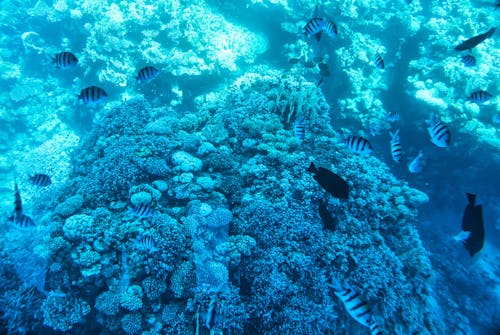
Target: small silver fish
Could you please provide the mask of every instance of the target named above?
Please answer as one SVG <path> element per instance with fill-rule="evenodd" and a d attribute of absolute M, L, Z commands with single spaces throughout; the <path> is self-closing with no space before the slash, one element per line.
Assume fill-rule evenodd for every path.
<path fill-rule="evenodd" d="M 417 173 L 421 171 L 423 167 L 423 163 L 422 161 L 423 157 L 423 153 L 422 150 L 420 150 L 417 156 L 408 164 L 408 168 L 411 174 L 412 173 Z"/>
<path fill-rule="evenodd" d="M 217 311 L 217 305 L 216 300 L 215 298 L 211 298 L 209 305 L 208 312 L 207 310 L 206 327 L 210 330 L 212 330 L 214 328 L 216 319 Z"/>
<path fill-rule="evenodd" d="M 500 113 L 495 113 L 497 114 L 494 114 L 492 118 L 492 122 L 496 124 L 500 124 Z"/>

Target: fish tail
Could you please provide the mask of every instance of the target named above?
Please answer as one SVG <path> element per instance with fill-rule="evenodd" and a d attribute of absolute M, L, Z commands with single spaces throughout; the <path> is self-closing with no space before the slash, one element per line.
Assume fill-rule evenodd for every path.
<path fill-rule="evenodd" d="M 312 172 L 310 173 L 317 174 L 318 172 L 318 171 L 313 162 L 312 161 L 308 169 L 307 168 L 307 172 Z"/>
<path fill-rule="evenodd" d="M 486 37 L 488 38 L 492 37 L 495 32 L 496 31 L 498 27 L 494 27 L 492 28 L 486 33 Z"/>
<path fill-rule="evenodd" d="M 476 195 L 475 194 L 467 193 L 467 198 L 470 205 L 474 206 L 475 204 Z"/>

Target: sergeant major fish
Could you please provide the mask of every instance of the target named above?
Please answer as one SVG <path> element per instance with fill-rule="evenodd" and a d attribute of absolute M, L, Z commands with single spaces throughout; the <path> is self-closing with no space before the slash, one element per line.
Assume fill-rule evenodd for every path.
<path fill-rule="evenodd" d="M 147 66 L 142 68 L 138 71 L 138 75 L 136 77 L 136 81 L 139 83 L 147 82 L 152 80 L 153 79 L 158 76 L 159 72 L 160 71 L 156 68 L 152 66 Z"/>
<path fill-rule="evenodd" d="M 466 50 L 470 50 L 488 38 L 492 37 L 495 32 L 497 28 L 498 27 L 493 27 L 495 28 L 492 28 L 488 31 L 468 39 L 455 47 L 455 50 L 460 51 Z"/>
<path fill-rule="evenodd" d="M 148 204 L 141 203 L 133 207 L 128 206 L 128 211 L 138 218 L 143 219 L 152 217 L 154 214 L 154 209 Z"/>
<path fill-rule="evenodd" d="M 18 226 L 22 228 L 24 228 L 31 227 L 35 225 L 33 220 L 28 216 L 23 213 L 22 202 L 22 201 L 18 187 L 17 182 L 15 182 L 15 206 L 14 211 L 10 218 L 8 219 Z"/>
<path fill-rule="evenodd" d="M 466 100 L 468 102 L 477 103 L 475 104 L 483 103 L 488 101 L 493 97 L 489 92 L 481 90 L 473 92 L 472 92 Z"/>
<path fill-rule="evenodd" d="M 62 52 L 55 55 L 51 59 L 51 63 L 56 65 L 56 68 L 61 69 L 67 69 L 75 67 L 77 65 L 78 61 L 77 57 L 72 53 L 70 52 Z"/>
<path fill-rule="evenodd" d="M 374 320 L 371 311 L 368 306 L 365 300 L 363 300 L 359 294 L 348 284 L 341 285 L 336 282 L 332 286 L 334 290 L 334 294 L 341 300 L 345 308 L 351 317 L 353 318 L 359 323 L 366 327 L 369 327 L 372 335 L 381 335 L 382 333 L 378 325 Z"/>
<path fill-rule="evenodd" d="M 421 171 L 423 167 L 423 163 L 422 158 L 423 160 L 423 154 L 422 150 L 420 150 L 417 156 L 408 164 L 408 168 L 411 174 L 412 173 L 417 173 Z"/>
<path fill-rule="evenodd" d="M 304 141 L 305 137 L 305 130 L 306 122 L 304 117 L 299 117 L 294 123 L 293 130 L 295 137 L 299 139 L 300 141 Z"/>
<path fill-rule="evenodd" d="M 372 146 L 371 145 L 368 140 L 360 136 L 348 136 L 344 141 L 344 143 L 349 149 L 352 152 L 364 155 L 369 155 L 373 150 Z"/>
<path fill-rule="evenodd" d="M 377 68 L 382 69 L 386 68 L 385 67 L 385 64 L 383 59 L 381 55 L 379 54 L 378 53 L 375 57 L 374 62 Z"/>
<path fill-rule="evenodd" d="M 326 21 L 322 18 L 318 17 L 314 17 L 308 21 L 304 28 L 305 32 L 305 33 L 308 38 L 314 36 L 317 41 L 320 41 L 321 37 L 321 33 L 322 33 L 325 22 Z"/>
<path fill-rule="evenodd" d="M 337 26 L 335 22 L 333 20 L 326 18 L 324 21 L 323 31 L 332 38 L 334 38 L 337 36 L 338 32 Z"/>
<path fill-rule="evenodd" d="M 35 174 L 29 178 L 30 181 L 33 185 L 43 187 L 49 186 L 52 182 L 51 183 L 51 179 L 48 175 L 44 174 Z"/>
<path fill-rule="evenodd" d="M 394 134 L 390 132 L 391 140 L 390 145 L 391 143 L 391 152 L 393 160 L 397 163 L 399 163 L 401 159 L 402 154 L 402 150 L 400 142 L 399 132 L 399 128 Z"/>
<path fill-rule="evenodd" d="M 468 54 L 461 56 L 461 59 L 463 63 L 466 67 L 474 67 L 476 64 L 476 59 L 473 55 L 469 54 Z"/>
<path fill-rule="evenodd" d="M 90 86 L 81 90 L 81 92 L 78 96 L 78 99 L 82 101 L 84 104 L 89 105 L 93 105 L 104 102 L 105 100 L 108 96 L 106 92 L 102 88 L 95 86 Z"/>
<path fill-rule="evenodd" d="M 447 126 L 438 119 L 435 118 L 434 114 L 431 114 L 431 119 L 427 121 L 429 125 L 427 129 L 431 138 L 431 142 L 440 147 L 448 147 L 451 139 L 451 135 L 450 131 Z"/>

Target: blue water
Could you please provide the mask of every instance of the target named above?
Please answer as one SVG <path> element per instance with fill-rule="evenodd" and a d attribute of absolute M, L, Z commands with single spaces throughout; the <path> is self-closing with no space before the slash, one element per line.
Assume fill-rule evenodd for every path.
<path fill-rule="evenodd" d="M 335 21 L 339 32 L 336 37 L 323 32 L 320 41 L 304 35 L 304 27 L 315 14 L 315 2 L 294 0 L 93 1 L 4 1 L 0 2 L 0 191 L 0 334 L 433 334 L 500 334 L 500 211 L 499 200 L 500 134 L 498 129 L 500 54 L 495 34 L 471 49 L 478 65 L 466 68 L 454 46 L 495 26 L 500 14 L 493 1 L 381 1 L 353 2 L 318 1 L 317 17 Z M 455 237 L 460 233 L 468 193 L 477 194 L 476 204 L 483 206 L 485 241 L 482 249 L 472 257 Z M 432 144 L 427 128 L 432 113 L 447 126 L 452 137 L 448 148 Z M 108 98 L 86 106 L 76 97 L 91 84 L 103 88 Z M 351 135 L 364 137 L 374 149 L 369 155 L 353 152 L 342 141 Z M 348 183 L 349 199 L 337 199 L 326 191 L 335 185 L 329 175 L 333 172 Z M 50 58 L 63 51 L 72 52 L 79 60 L 73 68 L 56 68 Z M 392 159 L 389 133 L 400 129 L 402 158 L 398 164 Z M 159 69 L 159 75 L 144 83 L 134 81 L 138 71 L 147 65 Z M 487 90 L 494 98 L 480 105 L 465 101 L 476 90 Z M 53 183 L 45 187 L 31 184 L 29 177 L 38 173 L 47 174 Z M 410 173 L 408 166 L 421 150 L 423 154 L 419 173 Z M 21 213 L 32 218 L 36 226 L 22 227 L 15 215 Z M 310 162 L 330 172 L 307 173 Z M 384 70 L 374 66 L 377 53 L 385 60 Z M 23 208 L 14 203 L 17 183 Z M 398 121 L 388 121 L 390 112 L 400 115 Z"/>

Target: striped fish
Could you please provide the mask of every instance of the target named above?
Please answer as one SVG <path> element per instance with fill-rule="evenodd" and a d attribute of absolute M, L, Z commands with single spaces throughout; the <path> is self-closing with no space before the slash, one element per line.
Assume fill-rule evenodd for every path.
<path fill-rule="evenodd" d="M 396 111 L 392 111 L 388 114 L 387 119 L 390 122 L 395 122 L 399 120 L 400 119 L 400 115 Z"/>
<path fill-rule="evenodd" d="M 394 134 L 390 132 L 391 138 L 391 143 L 390 141 L 391 147 L 391 152 L 393 160 L 397 163 L 401 162 L 402 151 L 399 134 L 399 128 Z"/>
<path fill-rule="evenodd" d="M 366 302 L 362 298 L 350 285 L 343 285 L 341 286 L 334 286 L 334 292 L 337 297 L 343 302 L 345 308 L 349 314 L 359 323 L 365 326 L 370 328 L 372 335 L 380 335 L 381 333 L 379 327 L 374 320 L 372 316 L 371 311 L 368 306 Z"/>
<path fill-rule="evenodd" d="M 51 183 L 51 179 L 48 175 L 44 174 L 35 174 L 29 178 L 30 181 L 33 185 L 42 187 L 49 186 L 52 182 Z"/>
<path fill-rule="evenodd" d="M 15 182 L 15 206 L 13 214 L 9 217 L 9 220 L 19 227 L 24 228 L 31 227 L 35 225 L 33 220 L 28 216 L 23 213 L 22 202 L 22 201 L 18 187 L 17 182 Z"/>
<path fill-rule="evenodd" d="M 309 38 L 313 36 L 314 36 L 317 41 L 320 41 L 323 28 L 325 24 L 325 20 L 319 17 L 315 17 L 308 21 L 304 28 L 306 36 Z"/>
<path fill-rule="evenodd" d="M 429 126 L 427 129 L 431 138 L 431 142 L 440 147 L 448 147 L 451 139 L 451 135 L 450 131 L 447 126 L 438 119 L 436 119 L 432 113 L 431 118 L 428 122 Z"/>
<path fill-rule="evenodd" d="M 138 74 L 136 77 L 136 81 L 139 83 L 147 82 L 152 80 L 153 79 L 159 74 L 159 70 L 156 68 L 152 66 L 146 66 L 139 70 Z"/>
<path fill-rule="evenodd" d="M 476 59 L 473 55 L 469 54 L 468 54 L 461 56 L 461 59 L 463 63 L 466 67 L 474 67 L 476 64 Z"/>
<path fill-rule="evenodd" d="M 323 31 L 328 34 L 331 38 L 335 38 L 337 36 L 338 32 L 336 24 L 333 20 L 329 19 L 324 19 L 324 22 Z"/>
<path fill-rule="evenodd" d="M 143 236 L 139 238 L 138 238 L 136 242 L 136 243 L 140 250 L 145 250 L 149 252 L 153 252 L 158 250 L 158 246 L 156 241 L 150 236 Z"/>
<path fill-rule="evenodd" d="M 382 69 L 386 68 L 385 67 L 385 64 L 383 59 L 380 54 L 377 54 L 374 60 L 374 62 L 377 68 Z"/>
<path fill-rule="evenodd" d="M 105 101 L 105 100 L 108 96 L 106 92 L 102 88 L 95 86 L 90 86 L 81 90 L 81 92 L 78 96 L 78 99 L 82 101 L 83 103 L 88 105 L 97 104 Z"/>
<path fill-rule="evenodd" d="M 482 103 L 489 101 L 492 97 L 492 95 L 486 91 L 480 90 L 478 91 L 472 92 L 466 101 L 472 102 L 477 104 Z"/>
<path fill-rule="evenodd" d="M 141 219 L 149 218 L 153 216 L 154 214 L 154 209 L 148 204 L 143 204 L 141 203 L 134 207 L 128 207 L 129 211 L 130 212 L 135 216 Z"/>
<path fill-rule="evenodd" d="M 301 141 L 303 141 L 305 138 L 305 130 L 306 122 L 304 118 L 305 117 L 299 117 L 295 122 L 293 128 L 294 135 Z"/>
<path fill-rule="evenodd" d="M 373 150 L 372 146 L 371 145 L 368 140 L 362 137 L 358 136 L 348 136 L 344 141 L 344 143 L 352 152 L 360 154 L 369 155 Z"/>
<path fill-rule="evenodd" d="M 51 63 L 56 65 L 56 68 L 61 69 L 67 69 L 75 67 L 78 62 L 77 58 L 73 53 L 69 52 L 62 52 L 55 55 L 55 56 L 51 58 Z"/>
<path fill-rule="evenodd" d="M 13 215 L 13 219 L 11 221 L 19 227 L 22 228 L 28 228 L 36 226 L 32 218 L 27 215 L 23 214 L 22 214 L 19 216 Z"/>

